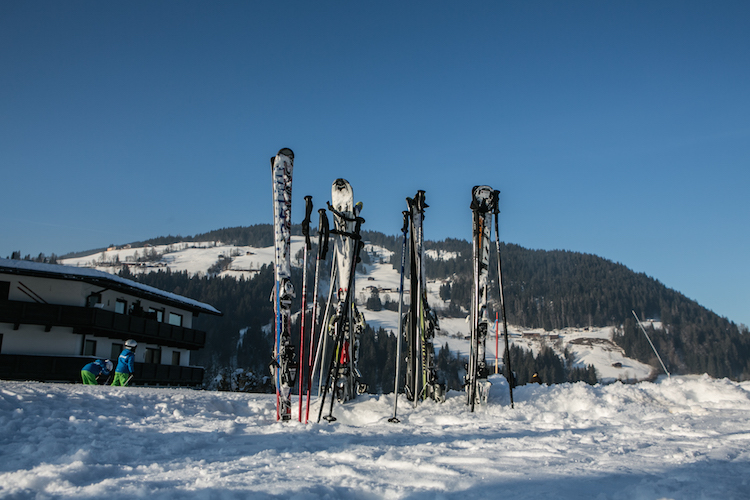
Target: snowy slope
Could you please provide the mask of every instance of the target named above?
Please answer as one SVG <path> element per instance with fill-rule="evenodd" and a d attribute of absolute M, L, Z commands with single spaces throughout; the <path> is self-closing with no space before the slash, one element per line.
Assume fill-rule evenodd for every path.
<path fill-rule="evenodd" d="M 263 264 L 272 265 L 274 257 L 273 248 L 238 247 L 217 242 L 189 243 L 185 242 L 144 248 L 120 248 L 73 259 L 64 259 L 61 264 L 91 267 L 116 274 L 126 264 L 132 273 L 155 271 L 168 268 L 172 271 L 186 271 L 191 275 L 205 273 L 222 258 L 231 259 L 231 263 L 219 275 L 250 278 Z M 587 330 L 571 329 L 549 332 L 509 326 L 512 343 L 537 353 L 544 343 L 561 355 L 566 348 L 575 354 L 576 365 L 583 367 L 591 363 L 596 367 L 600 380 L 607 382 L 618 380 L 644 380 L 653 375 L 653 367 L 625 357 L 624 352 L 611 341 L 613 332 L 612 327 Z M 363 251 L 369 253 L 370 263 L 365 266 L 365 273 L 357 273 L 355 297 L 370 326 L 397 332 L 399 315 L 392 310 L 372 311 L 363 309 L 373 287 L 378 289 L 381 300 L 397 301 L 400 278 L 399 272 L 388 263 L 393 253 L 379 246 L 366 244 Z M 438 349 L 447 343 L 451 351 L 466 354 L 469 350 L 469 343 L 466 337 L 469 333 L 469 326 L 464 318 L 440 318 L 440 333 L 434 341 Z M 432 281 L 427 282 L 428 302 L 438 313 L 448 305 L 440 299 L 439 290 L 444 281 Z M 494 334 L 487 340 L 487 360 L 494 367 L 496 340 Z M 292 253 L 293 259 L 304 246 L 303 236 L 292 236 Z M 443 259 L 456 258 L 456 253 L 431 251 L 433 257 Z M 152 262 L 135 262 L 148 254 L 159 258 Z M 498 358 L 502 358 L 504 344 L 500 338 Z M 327 285 L 324 279 L 321 286 L 322 297 L 327 293 Z M 408 305 L 409 280 L 405 284 L 405 299 Z M 302 267 L 302 261 L 294 261 L 293 265 Z"/>
<path fill-rule="evenodd" d="M 653 375 L 653 367 L 626 357 L 622 349 L 612 342 L 613 328 L 576 329 L 572 328 L 547 332 L 541 329 L 530 329 L 509 325 L 510 343 L 538 353 L 544 343 L 561 355 L 566 348 L 574 354 L 576 366 L 584 367 L 590 364 L 595 365 L 600 380 L 607 382 L 618 380 L 644 380 Z M 373 264 L 366 266 L 366 273 L 357 275 L 357 298 L 362 305 L 370 294 L 368 287 L 379 287 L 381 300 L 388 296 L 394 301 L 398 301 L 398 293 L 390 292 L 399 288 L 399 272 L 389 264 L 382 264 L 373 257 Z M 455 318 L 439 317 L 440 332 L 435 339 L 435 347 L 439 348 L 447 343 L 452 352 L 458 352 L 465 355 L 469 352 L 469 324 L 466 318 Z M 381 328 L 395 332 L 398 328 L 398 312 L 385 310 L 373 311 L 362 309 L 368 324 L 376 329 Z M 502 322 L 498 326 L 500 338 L 496 338 L 496 329 L 492 329 L 491 335 L 487 340 L 487 361 L 494 367 L 496 357 L 502 362 L 504 343 L 502 336 Z M 448 306 L 438 295 L 443 281 L 427 280 L 428 304 L 439 313 Z M 389 258 L 382 248 L 369 245 L 364 249 L 371 252 L 371 256 Z M 409 284 L 407 279 L 404 286 L 407 295 Z M 450 254 L 445 253 L 440 258 L 451 258 Z"/>
<path fill-rule="evenodd" d="M 353 402 L 333 408 L 338 421 L 332 424 L 276 423 L 274 395 L 148 388 L 127 388 L 0 381 L 0 499 L 228 499 L 261 498 L 324 499 L 469 499 L 492 498 L 525 499 L 750 499 L 747 474 L 750 470 L 750 385 L 691 376 L 635 384 L 587 385 L 583 383 L 548 386 L 528 385 L 515 389 L 515 409 L 509 408 L 503 379 L 495 378 L 490 403 L 470 414 L 461 393 L 451 392 L 442 406 L 427 401 L 414 410 L 404 399 L 399 404 L 400 425 L 386 422 L 392 413 L 393 395 L 361 396 Z"/>
<path fill-rule="evenodd" d="M 220 242 L 186 242 L 145 247 L 117 248 L 81 257 L 60 260 L 61 264 L 84 267 L 92 267 L 106 272 L 117 273 L 125 266 L 134 274 L 168 269 L 173 272 L 187 272 L 191 277 L 200 273 L 206 274 L 209 268 L 223 258 L 231 259 L 232 263 L 227 270 L 223 271 L 220 275 L 249 278 L 264 265 L 271 265 L 275 259 L 273 247 L 258 248 L 254 247 L 227 245 Z M 292 236 L 292 258 L 304 246 L 304 237 Z M 148 254 L 156 254 L 159 258 L 152 262 L 137 262 Z M 293 265 L 301 266 L 301 262 L 293 262 Z"/>

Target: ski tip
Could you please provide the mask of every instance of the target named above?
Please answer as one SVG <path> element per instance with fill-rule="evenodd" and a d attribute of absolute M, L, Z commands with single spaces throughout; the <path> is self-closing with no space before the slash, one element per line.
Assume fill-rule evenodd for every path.
<path fill-rule="evenodd" d="M 486 212 L 492 210 L 494 207 L 494 195 L 495 191 L 490 187 L 486 185 L 480 185 L 472 187 L 472 200 L 470 208 L 473 210 L 477 210 L 481 212 Z"/>
<path fill-rule="evenodd" d="M 293 151 L 289 148 L 281 148 L 277 154 L 277 156 L 280 155 L 286 156 L 290 158 L 290 159 L 294 159 L 294 155 Z"/>

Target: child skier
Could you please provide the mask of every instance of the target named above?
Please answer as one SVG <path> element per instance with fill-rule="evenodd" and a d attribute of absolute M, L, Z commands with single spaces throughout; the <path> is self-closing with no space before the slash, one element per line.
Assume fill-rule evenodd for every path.
<path fill-rule="evenodd" d="M 114 386 L 126 386 L 132 377 L 134 372 L 134 353 L 138 343 L 134 340 L 130 339 L 125 342 L 125 347 L 118 358 L 118 362 L 113 381 L 111 385 Z"/>
<path fill-rule="evenodd" d="M 113 368 L 113 363 L 108 359 L 103 360 L 97 360 L 87 364 L 82 368 L 81 373 L 82 380 L 84 385 L 98 385 L 98 377 L 103 376 L 105 377 L 109 375 Z"/>

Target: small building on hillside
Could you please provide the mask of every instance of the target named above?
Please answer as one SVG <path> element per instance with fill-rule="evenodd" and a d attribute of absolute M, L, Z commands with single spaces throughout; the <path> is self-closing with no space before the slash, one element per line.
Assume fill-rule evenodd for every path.
<path fill-rule="evenodd" d="M 202 313 L 220 316 L 221 312 L 209 305 L 120 277 L 92 269 L 16 260 L 0 259 L 0 379 L 54 381 L 80 381 L 80 369 L 94 359 L 109 358 L 115 362 L 128 338 L 138 341 L 134 384 L 198 386 L 202 384 L 204 368 L 191 365 L 190 352 L 204 347 L 207 333 L 192 328 L 192 319 Z"/>

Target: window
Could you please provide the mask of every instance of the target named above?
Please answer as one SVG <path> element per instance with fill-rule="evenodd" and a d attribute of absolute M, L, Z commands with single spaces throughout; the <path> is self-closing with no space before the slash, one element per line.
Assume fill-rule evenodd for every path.
<path fill-rule="evenodd" d="M 181 357 L 181 353 L 178 351 L 173 351 L 172 354 L 172 365 L 180 366 Z"/>
<path fill-rule="evenodd" d="M 115 362 L 124 348 L 124 344 L 118 343 L 113 343 L 111 349 L 110 359 Z"/>
<path fill-rule="evenodd" d="M 10 286 L 10 282 L 6 281 L 0 281 L 0 300 L 8 300 L 9 298 Z"/>
<path fill-rule="evenodd" d="M 119 314 L 125 314 L 125 313 L 127 309 L 127 301 L 121 299 L 117 299 L 116 302 L 115 308 L 115 312 Z"/>
<path fill-rule="evenodd" d="M 161 353 L 160 349 L 147 348 L 145 349 L 144 362 L 147 363 L 158 364 L 160 363 Z"/>
<path fill-rule="evenodd" d="M 170 312 L 169 315 L 169 319 L 168 323 L 175 326 L 182 326 L 182 321 L 183 319 L 182 315 Z"/>
<path fill-rule="evenodd" d="M 83 355 L 86 356 L 96 356 L 96 348 L 97 342 L 93 340 L 85 340 L 84 342 L 84 346 Z"/>
<path fill-rule="evenodd" d="M 164 318 L 164 310 L 162 309 L 156 309 L 151 307 L 150 309 L 149 307 L 149 313 L 155 315 L 154 318 L 159 322 L 163 322 Z"/>
<path fill-rule="evenodd" d="M 93 293 L 87 297 L 86 303 L 86 307 L 95 307 L 96 305 L 101 303 L 101 294 L 97 293 Z"/>

